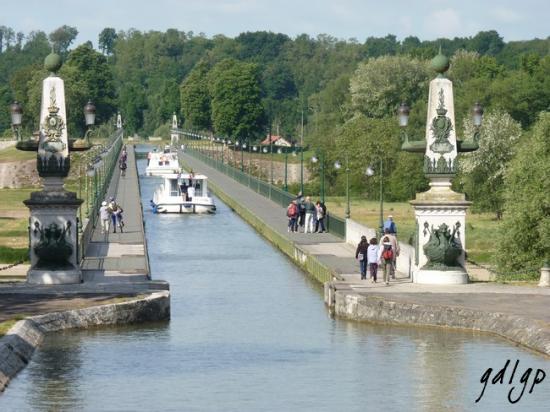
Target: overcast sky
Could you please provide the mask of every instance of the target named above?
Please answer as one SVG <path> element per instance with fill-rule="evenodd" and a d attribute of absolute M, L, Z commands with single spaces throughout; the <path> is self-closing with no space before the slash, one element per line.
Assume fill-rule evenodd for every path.
<path fill-rule="evenodd" d="M 209 37 L 219 33 L 233 37 L 244 31 L 265 30 L 284 33 L 293 36 L 304 32 L 313 36 L 323 33 L 342 39 L 354 38 L 363 43 L 368 36 L 383 36 L 391 32 L 401 39 L 412 34 L 424 41 L 441 37 L 472 36 L 482 30 L 497 30 L 506 41 L 548 37 L 550 33 L 548 22 L 550 15 L 550 0 L 544 0 L 384 0 L 174 0 L 24 0 L 20 1 L 3 1 L 0 13 L 0 24 L 28 33 L 33 30 L 43 30 L 47 33 L 64 24 L 77 27 L 79 34 L 76 44 L 91 40 L 96 47 L 99 32 L 106 27 L 114 27 L 117 31 L 132 28 L 144 31 L 174 28 L 187 32 L 204 33 Z"/>

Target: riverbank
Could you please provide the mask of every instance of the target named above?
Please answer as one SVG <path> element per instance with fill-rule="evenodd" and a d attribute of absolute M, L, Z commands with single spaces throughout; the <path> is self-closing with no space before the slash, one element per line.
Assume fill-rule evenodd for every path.
<path fill-rule="evenodd" d="M 544 288 L 505 285 L 493 283 L 477 283 L 455 286 L 436 286 L 415 284 L 404 274 L 398 274 L 398 279 L 386 287 L 380 284 L 371 284 L 360 280 L 358 265 L 355 259 L 355 247 L 328 233 L 316 234 L 287 233 L 285 209 L 222 173 L 187 154 L 182 154 L 183 165 L 209 176 L 209 188 L 247 222 L 317 281 L 325 286 L 327 304 L 336 316 L 348 319 L 392 324 L 445 327 L 483 331 L 495 334 L 550 356 L 550 317 L 546 315 L 550 289 Z"/>
<path fill-rule="evenodd" d="M 169 320 L 170 316 L 170 295 L 168 291 L 160 291 L 123 302 L 50 313 L 30 317 L 19 321 L 12 327 L 8 331 L 4 337 L 0 339 L 0 391 L 4 390 L 11 380 L 28 364 L 36 349 L 42 343 L 45 334 L 68 329 L 78 329 L 109 325 L 118 325 L 151 321 Z"/>

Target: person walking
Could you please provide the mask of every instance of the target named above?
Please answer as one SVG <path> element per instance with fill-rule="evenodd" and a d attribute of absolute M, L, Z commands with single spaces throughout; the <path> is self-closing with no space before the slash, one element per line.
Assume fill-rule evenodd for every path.
<path fill-rule="evenodd" d="M 368 250 L 369 244 L 367 241 L 366 236 L 361 236 L 361 239 L 357 247 L 355 257 L 359 261 L 361 277 L 361 280 L 366 280 L 366 275 L 368 256 Z"/>
<path fill-rule="evenodd" d="M 390 233 L 389 228 L 385 228 L 387 229 L 384 229 L 384 234 L 381 239 L 380 242 L 380 247 L 384 246 L 383 245 L 383 238 L 386 237 L 388 238 L 392 246 L 393 252 L 393 257 L 391 269 L 391 279 L 395 279 L 396 263 L 397 256 L 399 256 L 400 252 L 400 248 L 399 243 L 396 237 Z"/>
<path fill-rule="evenodd" d="M 383 268 L 383 279 L 387 287 L 389 284 L 391 274 L 391 270 L 393 262 L 393 257 L 395 253 L 392 247 L 391 241 L 388 236 L 384 236 L 383 239 L 382 247 L 379 248 L 379 257 L 378 259 L 380 264 Z"/>
<path fill-rule="evenodd" d="M 379 256 L 379 249 L 378 244 L 376 238 L 371 238 L 368 245 L 367 254 L 367 262 L 370 275 L 372 283 L 376 283 L 377 279 L 377 275 Z"/>
<path fill-rule="evenodd" d="M 109 233 L 109 229 L 110 219 L 111 221 L 110 213 L 108 205 L 106 201 L 103 201 L 99 211 L 101 223 L 101 232 L 102 234 Z"/>
<path fill-rule="evenodd" d="M 321 233 L 326 232 L 324 221 L 326 214 L 326 207 L 319 201 L 316 202 L 317 220 L 319 224 L 319 229 L 320 229 L 318 233 Z"/>
<path fill-rule="evenodd" d="M 118 207 L 114 197 L 111 196 L 109 199 L 109 203 L 108 207 L 111 219 L 111 223 L 113 227 L 114 231 L 113 233 L 116 233 L 117 221 L 117 215 L 114 213 L 117 211 Z"/>
<path fill-rule="evenodd" d="M 291 201 L 287 208 L 288 226 L 287 231 L 290 232 L 297 232 L 297 225 L 296 221 L 298 216 L 298 208 L 295 200 Z"/>
<path fill-rule="evenodd" d="M 297 224 L 302 228 L 304 228 L 304 232 L 305 232 L 305 227 L 304 227 L 305 223 L 305 215 L 304 198 L 302 192 L 300 191 L 297 196 L 295 200 L 298 208 L 298 213 Z"/>
<path fill-rule="evenodd" d="M 119 167 L 121 172 L 121 176 L 124 177 L 125 177 L 126 169 L 127 169 L 127 165 L 126 161 L 125 161 L 121 158 L 119 162 Z"/>
<path fill-rule="evenodd" d="M 397 235 L 397 228 L 395 222 L 393 221 L 393 217 L 392 215 L 388 215 L 387 220 L 384 222 L 383 227 L 384 233 L 387 228 L 389 231 L 389 233 L 395 236 Z"/>
<path fill-rule="evenodd" d="M 313 218 L 316 211 L 316 207 L 311 200 L 309 196 L 307 196 L 304 203 L 305 217 L 305 224 L 304 233 L 313 233 L 314 229 L 313 222 Z"/>

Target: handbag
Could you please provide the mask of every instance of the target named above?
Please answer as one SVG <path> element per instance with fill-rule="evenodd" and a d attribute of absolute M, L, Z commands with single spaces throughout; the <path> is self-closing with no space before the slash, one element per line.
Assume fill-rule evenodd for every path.
<path fill-rule="evenodd" d="M 359 253 L 358 256 L 358 260 L 362 261 L 363 259 L 364 261 L 364 255 L 361 253 Z"/>

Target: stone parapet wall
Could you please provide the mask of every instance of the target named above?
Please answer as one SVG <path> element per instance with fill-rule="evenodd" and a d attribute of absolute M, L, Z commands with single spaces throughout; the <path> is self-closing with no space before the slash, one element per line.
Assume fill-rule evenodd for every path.
<path fill-rule="evenodd" d="M 54 332 L 67 329 L 86 328 L 97 326 L 135 323 L 151 321 L 168 320 L 170 316 L 170 295 L 168 291 L 161 291 L 152 293 L 143 298 L 123 302 L 91 307 L 82 309 L 51 313 L 43 315 L 33 316 L 16 323 L 0 341 L 0 391 L 3 391 L 10 381 L 28 364 L 35 350 L 42 342 L 46 333 Z"/>
<path fill-rule="evenodd" d="M 475 310 L 462 307 L 418 304 L 392 301 L 391 297 L 372 296 L 356 293 L 346 285 L 330 282 L 325 285 L 325 302 L 336 316 L 357 321 L 368 321 L 378 323 L 400 325 L 446 327 L 486 332 L 498 335 L 537 351 L 550 356 L 550 331 L 542 323 L 520 316 L 500 313 Z"/>

